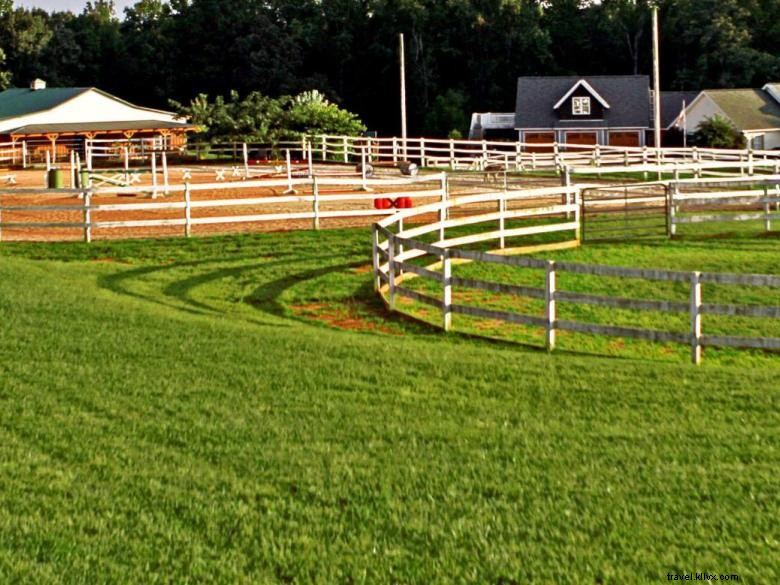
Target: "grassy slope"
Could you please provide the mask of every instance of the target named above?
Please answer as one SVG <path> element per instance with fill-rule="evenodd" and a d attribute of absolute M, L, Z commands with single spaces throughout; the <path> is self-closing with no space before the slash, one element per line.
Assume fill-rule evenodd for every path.
<path fill-rule="evenodd" d="M 630 583 L 663 581 L 669 571 L 737 572 L 748 583 L 774 583 L 778 569 L 778 472 L 780 439 L 776 370 L 709 364 L 699 370 L 686 364 L 554 354 L 441 334 L 397 321 L 388 328 L 399 335 L 334 330 L 292 317 L 290 306 L 337 303 L 373 322 L 376 309 L 362 266 L 369 262 L 364 231 L 107 244 L 3 246 L 0 253 L 0 581 L 59 582 L 341 582 Z"/>

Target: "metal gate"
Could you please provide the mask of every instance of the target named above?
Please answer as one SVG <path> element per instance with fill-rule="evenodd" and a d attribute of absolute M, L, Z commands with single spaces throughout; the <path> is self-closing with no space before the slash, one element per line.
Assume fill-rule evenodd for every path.
<path fill-rule="evenodd" d="M 650 185 L 631 185 L 590 187 L 582 189 L 582 240 L 586 242 L 664 237 L 669 235 L 669 191 L 667 186 L 659 184 Z"/>

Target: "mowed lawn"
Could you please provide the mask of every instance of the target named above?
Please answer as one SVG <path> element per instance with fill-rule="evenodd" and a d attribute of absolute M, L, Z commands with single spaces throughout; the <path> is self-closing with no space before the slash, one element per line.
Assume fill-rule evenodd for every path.
<path fill-rule="evenodd" d="M 698 369 L 685 361 L 591 355 L 566 350 L 550 355 L 527 345 L 460 336 L 384 315 L 371 290 L 369 233 L 358 230 L 286 233 L 205 239 L 83 244 L 2 244 L 0 257 L 0 583 L 662 583 L 670 573 L 738 574 L 742 583 L 776 583 L 780 569 L 780 429 L 778 368 L 761 366 L 772 358 L 706 362 Z"/>

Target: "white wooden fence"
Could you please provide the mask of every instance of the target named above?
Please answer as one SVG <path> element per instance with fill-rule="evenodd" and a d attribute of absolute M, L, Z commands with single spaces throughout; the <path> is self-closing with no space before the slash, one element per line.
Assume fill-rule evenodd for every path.
<path fill-rule="evenodd" d="M 677 181 L 670 183 L 671 200 L 668 207 L 670 235 L 677 235 L 677 226 L 688 224 L 754 221 L 763 221 L 765 231 L 771 231 L 773 221 L 780 220 L 780 173 L 760 178 L 692 180 Z M 712 212 L 713 208 L 717 209 L 716 213 Z"/>
<path fill-rule="evenodd" d="M 691 163 L 694 169 L 703 169 L 694 165 L 713 163 L 736 163 L 747 169 L 752 165 L 768 167 L 780 161 L 780 151 L 697 148 L 677 148 L 627 147 L 554 143 L 529 143 L 501 141 L 418 138 L 403 139 L 396 137 L 380 138 L 316 135 L 308 138 L 309 144 L 304 150 L 311 149 L 313 158 L 323 161 L 358 162 L 364 152 L 369 162 L 395 164 L 407 160 L 415 160 L 425 167 L 480 170 L 499 167 L 518 172 L 561 170 L 565 167 L 634 167 L 641 165 L 653 171 L 658 166 Z M 731 166 L 712 167 L 712 172 L 726 172 Z"/>
<path fill-rule="evenodd" d="M 700 364 L 703 346 L 780 350 L 780 338 L 705 335 L 702 330 L 702 314 L 780 319 L 780 306 L 704 303 L 703 284 L 780 288 L 780 276 L 770 275 L 694 272 L 613 267 L 541 260 L 520 256 L 511 256 L 500 250 L 489 252 L 462 249 L 465 245 L 480 242 L 496 242 L 502 249 L 507 237 L 562 231 L 574 231 L 574 239 L 563 243 L 577 245 L 579 236 L 578 187 L 564 187 L 558 190 L 536 190 L 510 194 L 503 192 L 451 199 L 403 212 L 373 225 L 373 271 L 376 291 L 387 294 L 387 304 L 391 310 L 396 310 L 399 296 L 432 306 L 441 311 L 443 329 L 450 330 L 453 315 L 458 314 L 544 328 L 547 350 L 555 349 L 556 330 L 689 344 L 693 363 Z M 689 301 L 634 299 L 563 291 L 556 286 L 559 273 L 583 274 L 598 277 L 613 277 L 687 283 L 690 290 Z M 687 333 L 563 320 L 558 318 L 557 303 L 572 303 L 632 310 L 689 314 L 690 329 Z M 545 272 L 545 288 L 520 287 L 512 284 L 460 278 L 452 275 L 453 260 L 488 263 L 541 270 Z M 453 302 L 452 288 L 456 286 L 544 300 L 544 315 L 492 310 Z M 516 198 L 535 199 L 550 196 L 574 197 L 574 204 L 547 205 L 502 213 L 507 200 Z M 530 218 L 560 216 L 560 223 L 506 229 L 501 220 L 511 216 Z M 497 204 L 499 212 L 472 215 L 459 219 L 447 219 L 450 213 L 461 207 L 476 202 Z M 440 285 L 440 295 L 432 296 L 404 287 L 403 283 L 410 275 L 430 279 Z M 499 228 L 465 236 L 447 238 L 444 230 L 455 227 L 497 222 Z M 420 214 L 438 213 L 438 221 L 405 229 L 404 225 Z M 435 257 L 438 261 L 425 267 L 409 261 L 426 256 Z M 428 233 L 437 233 L 438 237 L 432 244 L 418 238 Z M 565 222 L 563 218 L 573 212 L 575 222 Z"/>
<path fill-rule="evenodd" d="M 85 189 L 16 189 L 8 193 L 15 197 L 48 195 L 61 198 L 52 203 L 0 205 L 0 239 L 4 230 L 65 229 L 82 229 L 84 241 L 91 242 L 95 230 L 180 226 L 185 236 L 191 236 L 193 226 L 238 223 L 302 220 L 311 220 L 313 228 L 318 229 L 322 219 L 384 216 L 398 213 L 395 209 L 375 209 L 373 202 L 380 199 L 391 200 L 403 197 L 418 200 L 434 199 L 444 201 L 447 197 L 446 174 L 436 174 L 413 178 L 379 179 L 320 178 L 316 176 L 311 179 L 249 181 L 230 183 L 188 184 L 169 186 L 171 195 L 182 195 L 184 200 L 123 203 L 95 203 L 96 198 L 111 196 L 153 194 L 157 186 L 143 186 Z M 180 212 L 179 218 L 101 220 L 98 215 L 106 212 L 130 214 L 141 211 L 165 213 Z M 226 199 L 193 199 L 194 192 L 217 193 L 225 190 L 241 190 L 250 196 Z M 272 205 L 289 205 L 302 203 L 310 206 L 308 211 L 257 213 L 257 208 Z M 301 194 L 289 194 L 281 196 L 251 196 L 253 192 L 291 186 L 301 190 Z M 250 208 L 249 213 L 238 215 L 233 214 L 200 216 L 198 211 L 225 208 Z M 41 214 L 43 220 L 7 221 L 7 216 L 14 213 Z M 80 219 L 46 219 L 47 215 L 64 212 Z M 338 209 L 321 209 L 325 205 L 335 203 L 344 207 Z M 62 202 L 62 196 L 80 197 L 71 203 Z M 321 193 L 323 187 L 329 187 L 337 193 Z"/>

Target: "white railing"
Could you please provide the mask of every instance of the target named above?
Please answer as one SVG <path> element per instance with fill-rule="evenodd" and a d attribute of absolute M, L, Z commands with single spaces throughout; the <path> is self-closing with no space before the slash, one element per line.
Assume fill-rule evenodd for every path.
<path fill-rule="evenodd" d="M 549 351 L 556 346 L 556 331 L 569 331 L 589 334 L 635 338 L 644 340 L 690 344 L 692 363 L 701 363 L 703 346 L 780 350 L 780 338 L 709 335 L 703 334 L 702 315 L 714 315 L 780 319 L 780 306 L 704 303 L 703 285 L 710 284 L 780 289 L 780 276 L 625 268 L 550 261 L 520 256 L 508 256 L 503 248 L 506 237 L 561 230 L 576 230 L 578 225 L 565 223 L 506 230 L 500 223 L 498 229 L 458 238 L 445 238 L 445 228 L 491 222 L 501 218 L 501 214 L 489 213 L 457 220 L 443 218 L 463 205 L 474 202 L 473 198 L 465 197 L 428 205 L 425 209 L 411 210 L 373 224 L 373 268 L 375 287 L 391 310 L 397 310 L 397 298 L 402 297 L 437 308 L 442 313 L 442 329 L 450 330 L 453 316 L 457 314 L 542 328 L 545 332 L 545 345 Z M 556 277 L 561 273 L 685 283 L 689 285 L 689 301 L 625 298 L 560 290 Z M 558 319 L 557 303 L 580 304 L 639 311 L 688 314 L 690 326 L 688 331 L 669 331 L 582 322 Z M 508 283 L 461 278 L 453 275 L 453 261 L 480 262 L 544 271 L 545 286 L 541 288 L 523 287 Z M 453 286 L 542 300 L 544 304 L 543 315 L 493 310 L 453 302 Z M 432 296 L 403 286 L 404 282 L 414 276 L 435 281 L 440 287 L 438 296 Z M 570 205 L 554 205 L 523 210 L 522 217 L 547 217 L 569 213 Z M 404 222 L 421 213 L 439 213 L 439 221 L 408 229 L 404 229 Z M 501 244 L 496 253 L 462 249 L 465 244 L 491 241 Z M 480 201 L 499 203 L 506 200 L 504 193 L 480 196 Z M 409 261 L 420 257 L 433 257 L 437 261 L 424 267 Z M 432 243 L 421 241 L 418 236 L 439 231 L 438 240 Z M 576 239 L 545 248 L 550 249 L 579 244 Z M 539 251 L 546 247 L 537 247 L 526 251 Z"/>
<path fill-rule="evenodd" d="M 95 230 L 181 226 L 184 235 L 191 236 L 193 226 L 279 221 L 310 220 L 313 228 L 318 229 L 322 219 L 372 217 L 399 213 L 395 208 L 376 205 L 378 201 L 391 202 L 402 197 L 418 201 L 434 199 L 442 201 L 447 199 L 446 175 L 436 174 L 422 177 L 379 180 L 355 178 L 322 178 L 241 182 L 237 183 L 182 184 L 169 186 L 170 194 L 182 200 L 133 203 L 98 203 L 99 198 L 126 195 L 152 195 L 157 187 L 145 186 L 81 189 L 15 189 L 11 194 L 15 197 L 46 194 L 57 197 L 67 196 L 80 197 L 71 203 L 17 204 L 0 206 L 0 239 L 4 230 L 67 229 L 81 229 L 86 242 L 92 241 Z M 195 193 L 218 193 L 225 190 L 249 192 L 290 187 L 302 190 L 281 196 L 248 196 L 225 199 L 192 199 Z M 294 206 L 303 203 L 308 210 L 258 213 L 258 208 L 274 205 Z M 237 209 L 250 209 L 245 214 L 200 214 L 205 210 Z M 135 219 L 126 217 L 137 212 L 156 213 L 167 217 L 152 219 Z M 100 219 L 104 213 L 123 214 L 119 219 Z M 50 218 L 52 213 L 69 214 L 70 219 Z M 24 222 L 13 217 L 19 214 L 25 214 Z M 40 218 L 30 219 L 33 214 Z"/>
<path fill-rule="evenodd" d="M 626 147 L 554 143 L 527 143 L 502 141 L 411 138 L 404 139 L 396 137 L 381 138 L 318 135 L 309 137 L 305 150 L 310 150 L 316 161 L 359 162 L 364 155 L 370 163 L 397 164 L 402 161 L 411 160 L 425 166 L 453 169 L 468 169 L 485 170 L 486 166 L 501 165 L 514 172 L 543 171 L 560 171 L 565 167 L 624 167 L 636 165 L 672 165 L 676 163 L 737 163 L 747 171 L 752 164 L 765 167 L 780 161 L 780 151 L 697 148 L 678 148 Z M 719 167 L 726 173 L 730 166 Z"/>
<path fill-rule="evenodd" d="M 669 217 L 670 235 L 676 235 L 678 225 L 690 224 L 755 221 L 763 222 L 765 232 L 771 231 L 773 221 L 780 220 L 780 174 L 746 179 L 735 179 L 685 180 L 672 182 L 669 186 L 671 197 L 668 209 Z M 717 212 L 713 213 L 713 207 Z"/>

